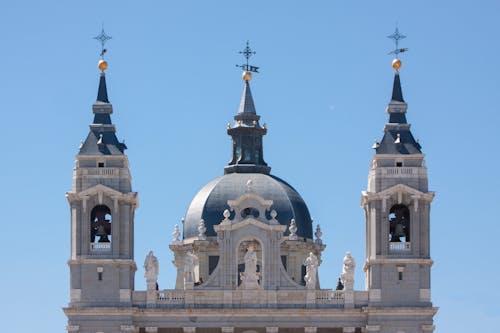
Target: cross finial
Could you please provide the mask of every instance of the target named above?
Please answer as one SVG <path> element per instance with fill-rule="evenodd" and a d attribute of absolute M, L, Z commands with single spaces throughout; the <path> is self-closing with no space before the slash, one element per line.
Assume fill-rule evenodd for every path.
<path fill-rule="evenodd" d="M 399 54 L 404 52 L 408 51 L 408 48 L 399 48 L 399 41 L 405 38 L 406 38 L 406 36 L 399 33 L 399 30 L 397 26 L 396 27 L 395 32 L 387 37 L 390 39 L 393 39 L 395 44 L 395 49 L 387 54 L 394 54 L 398 59 Z"/>
<path fill-rule="evenodd" d="M 258 73 L 258 71 L 259 67 L 253 66 L 249 64 L 249 58 L 257 53 L 251 49 L 249 45 L 249 40 L 248 42 L 247 40 L 245 49 L 239 52 L 239 54 L 242 54 L 246 59 L 246 63 L 241 65 L 236 65 L 236 66 L 241 68 L 245 71 Z"/>
<path fill-rule="evenodd" d="M 101 33 L 97 36 L 92 39 L 94 39 L 98 40 L 101 44 L 101 51 L 100 55 L 102 59 L 104 59 L 104 55 L 106 52 L 105 45 L 108 40 L 112 39 L 112 37 L 106 34 L 104 30 L 104 27 L 102 27 L 102 29 Z"/>

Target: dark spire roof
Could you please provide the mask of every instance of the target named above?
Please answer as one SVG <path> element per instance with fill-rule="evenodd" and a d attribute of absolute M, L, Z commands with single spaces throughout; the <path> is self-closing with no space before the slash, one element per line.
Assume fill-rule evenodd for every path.
<path fill-rule="evenodd" d="M 108 97 L 106 84 L 105 73 L 101 71 L 97 98 L 97 102 L 100 102 L 109 103 Z"/>
<path fill-rule="evenodd" d="M 402 102 L 404 102 L 401 86 L 399 74 L 400 73 L 396 72 L 394 79 L 392 96 L 392 100 Z"/>
<path fill-rule="evenodd" d="M 100 76 L 97 100 L 95 104 L 92 107 L 94 115 L 94 119 L 92 124 L 90 124 L 90 131 L 85 141 L 81 147 L 78 155 L 122 155 L 127 147 L 124 143 L 120 143 L 117 138 L 115 133 L 116 131 L 115 126 L 111 120 L 111 114 L 114 112 L 112 106 L 109 102 L 107 94 L 105 75 L 103 71 Z"/>
<path fill-rule="evenodd" d="M 255 106 L 254 103 L 250 88 L 249 81 L 245 81 L 245 84 L 243 92 L 242 98 L 239 109 L 238 114 L 243 114 L 241 113 L 250 114 L 256 114 Z"/>
<path fill-rule="evenodd" d="M 394 78 L 392 97 L 386 111 L 389 113 L 389 120 L 384 129 L 384 135 L 380 143 L 375 143 L 376 154 L 421 154 L 421 146 L 414 138 L 410 130 L 411 125 L 407 123 L 406 117 L 407 105 L 403 98 L 399 74 L 397 71 Z"/>
<path fill-rule="evenodd" d="M 271 169 L 263 159 L 263 149 L 262 138 L 267 132 L 266 128 L 260 126 L 259 122 L 260 116 L 256 114 L 255 107 L 250 87 L 249 80 L 245 80 L 242 98 L 238 112 L 234 117 L 235 121 L 234 127 L 228 126 L 227 133 L 232 136 L 233 142 L 233 152 L 231 160 L 224 170 L 225 174 L 232 173 L 260 173 L 269 174 Z"/>

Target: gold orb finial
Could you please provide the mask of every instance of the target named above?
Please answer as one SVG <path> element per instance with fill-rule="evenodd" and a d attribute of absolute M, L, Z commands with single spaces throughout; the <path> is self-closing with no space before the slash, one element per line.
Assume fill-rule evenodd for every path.
<path fill-rule="evenodd" d="M 392 61 L 392 65 L 393 69 L 397 71 L 401 68 L 402 64 L 401 60 L 396 58 Z"/>
<path fill-rule="evenodd" d="M 100 70 L 104 72 L 108 67 L 108 63 L 105 60 L 101 59 L 98 63 L 98 67 Z"/>
<path fill-rule="evenodd" d="M 252 78 L 252 73 L 249 71 L 243 71 L 242 75 L 242 79 L 245 81 L 250 81 Z"/>

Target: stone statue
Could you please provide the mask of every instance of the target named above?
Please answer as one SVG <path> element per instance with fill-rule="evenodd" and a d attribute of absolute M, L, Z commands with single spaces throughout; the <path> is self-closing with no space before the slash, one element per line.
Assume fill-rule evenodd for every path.
<path fill-rule="evenodd" d="M 321 228 L 319 224 L 316 227 L 315 235 L 316 237 L 315 243 L 321 245 L 323 243 L 321 238 L 323 234 L 321 230 Z"/>
<path fill-rule="evenodd" d="M 259 282 L 258 282 L 260 275 L 257 271 L 257 254 L 255 251 L 254 245 L 250 244 L 244 257 L 245 267 L 245 271 L 239 275 L 242 281 L 241 285 L 243 289 L 257 289 L 259 286 Z"/>
<path fill-rule="evenodd" d="M 351 256 L 350 252 L 346 252 L 346 253 L 343 260 L 343 271 L 341 275 L 341 281 L 344 287 L 344 290 L 353 290 L 354 284 L 355 262 L 354 258 Z"/>
<path fill-rule="evenodd" d="M 205 233 L 207 229 L 206 229 L 204 220 L 202 219 L 201 219 L 198 226 L 198 233 L 199 231 L 198 238 L 200 240 L 206 240 L 206 235 Z"/>
<path fill-rule="evenodd" d="M 147 284 L 147 289 L 150 290 L 155 290 L 156 288 L 158 275 L 159 273 L 159 264 L 158 260 L 156 256 L 154 256 L 153 251 L 150 251 L 147 256 L 143 266 L 145 270 L 144 278 L 145 276 Z"/>
<path fill-rule="evenodd" d="M 195 280 L 195 266 L 198 265 L 198 257 L 192 252 L 187 252 L 185 257 L 184 260 L 184 285 L 186 289 L 190 289 L 194 286 Z"/>
<path fill-rule="evenodd" d="M 319 265 L 319 261 L 317 257 L 311 251 L 308 256 L 303 263 L 306 268 L 306 274 L 304 278 L 304 279 L 306 283 L 306 287 L 309 289 L 316 289 L 317 279 L 317 272 Z"/>

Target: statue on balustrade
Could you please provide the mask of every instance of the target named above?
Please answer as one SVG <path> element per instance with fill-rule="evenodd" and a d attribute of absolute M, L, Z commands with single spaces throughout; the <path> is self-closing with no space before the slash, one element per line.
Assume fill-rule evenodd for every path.
<path fill-rule="evenodd" d="M 317 272 L 319 265 L 319 261 L 317 257 L 311 251 L 308 256 L 303 263 L 306 268 L 306 273 L 304 277 L 306 284 L 307 289 L 316 289 L 317 281 Z"/>
<path fill-rule="evenodd" d="M 344 290 L 353 290 L 354 284 L 355 262 L 354 258 L 351 256 L 350 252 L 346 252 L 346 253 L 343 260 L 343 271 L 341 275 L 341 281 L 344 287 Z"/>
<path fill-rule="evenodd" d="M 191 290 L 194 285 L 195 281 L 195 266 L 199 265 L 199 260 L 197 256 L 192 252 L 187 252 L 185 257 L 184 260 L 184 284 L 185 288 L 190 288 Z"/>
<path fill-rule="evenodd" d="M 156 256 L 154 256 L 153 251 L 150 251 L 147 256 L 144 263 L 143 268 L 144 266 L 145 272 L 144 277 L 146 278 L 147 286 L 148 290 L 153 290 L 157 289 L 157 282 L 159 271 L 159 264 L 158 260 Z"/>

